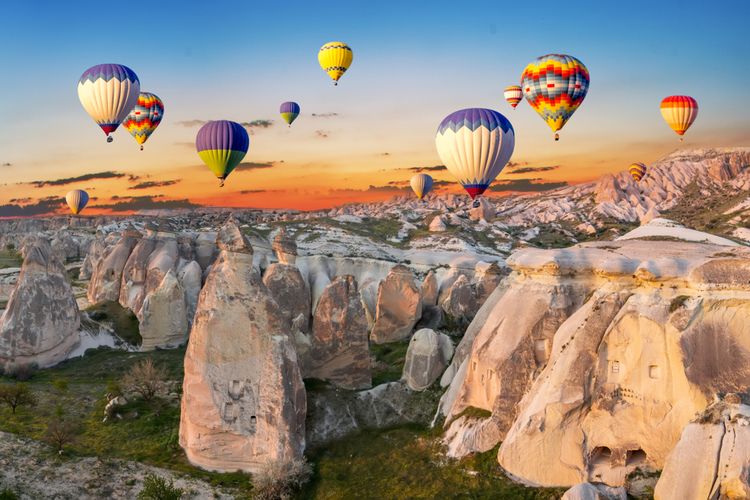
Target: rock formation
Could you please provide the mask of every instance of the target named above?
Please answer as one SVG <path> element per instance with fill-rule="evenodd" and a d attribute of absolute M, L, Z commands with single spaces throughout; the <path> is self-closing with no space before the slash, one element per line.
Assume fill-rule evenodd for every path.
<path fill-rule="evenodd" d="M 475 221 L 484 221 L 488 222 L 492 221 L 495 216 L 495 208 L 490 200 L 484 197 L 480 197 L 472 206 L 469 210 L 469 219 Z"/>
<path fill-rule="evenodd" d="M 316 308 L 313 321 L 311 359 L 309 376 L 329 381 L 340 387 L 348 389 L 359 389 L 371 387 L 371 373 L 367 323 L 357 288 L 357 283 L 353 276 L 347 275 L 337 277 L 325 288 Z"/>
<path fill-rule="evenodd" d="M 420 329 L 413 335 L 408 346 L 403 371 L 403 378 L 410 389 L 417 391 L 421 391 L 430 387 L 441 375 L 450 361 L 453 353 L 453 345 L 449 337 L 441 333 L 437 333 L 430 329 Z"/>
<path fill-rule="evenodd" d="M 183 344 L 187 340 L 188 326 L 185 299 L 185 293 L 173 271 L 169 270 L 158 287 L 147 295 L 142 308 L 142 315 L 143 319 L 140 323 L 139 328 L 142 339 L 141 350 L 148 351 L 157 348 L 172 348 Z"/>
<path fill-rule="evenodd" d="M 301 317 L 298 327 L 305 333 L 309 331 L 309 322 L 311 311 L 311 297 L 309 287 L 298 268 L 292 264 L 277 263 L 270 265 L 263 276 L 263 281 L 280 308 L 281 313 L 285 316 L 287 325 L 291 326 L 292 322 L 295 318 Z"/>
<path fill-rule="evenodd" d="M 438 292 L 439 288 L 436 276 L 434 272 L 431 269 L 426 276 L 421 286 L 422 302 L 423 307 L 433 306 L 437 306 Z"/>
<path fill-rule="evenodd" d="M 276 255 L 278 260 L 282 264 L 294 265 L 296 261 L 297 251 L 297 246 L 293 237 L 289 236 L 283 228 L 282 228 L 273 239 L 272 248 Z"/>
<path fill-rule="evenodd" d="M 14 366 L 34 364 L 40 367 L 49 367 L 65 359 L 67 355 L 79 342 L 80 315 L 73 292 L 67 280 L 65 268 L 53 252 L 48 241 L 43 238 L 37 238 L 24 247 L 24 261 L 20 275 L 3 314 L 0 318 L 0 368 Z"/>
<path fill-rule="evenodd" d="M 404 265 L 396 265 L 390 271 L 385 279 L 379 284 L 375 322 L 370 337 L 372 341 L 379 344 L 401 340 L 409 337 L 416 323 L 420 319 L 422 310 L 422 299 L 420 290 L 416 283 L 414 274 Z"/>
<path fill-rule="evenodd" d="M 451 318 L 458 320 L 467 320 L 473 318 L 478 309 L 478 305 L 475 294 L 474 289 L 466 276 L 462 274 L 454 281 L 440 305 L 443 311 Z"/>
<path fill-rule="evenodd" d="M 217 235 L 213 232 L 200 232 L 195 241 L 195 259 L 204 271 L 215 261 L 217 251 L 216 240 Z"/>
<path fill-rule="evenodd" d="M 442 217 L 437 216 L 432 219 L 429 225 L 429 232 L 443 232 L 447 230 L 446 224 Z"/>
<path fill-rule="evenodd" d="M 87 294 L 89 302 L 94 303 L 105 301 L 118 301 L 119 297 L 123 270 L 133 249 L 143 236 L 135 229 L 129 228 L 122 232 L 121 237 L 117 243 L 105 249 L 102 259 L 97 263 L 90 280 Z"/>
<path fill-rule="evenodd" d="M 192 325 L 193 319 L 197 305 L 199 295 L 202 285 L 202 272 L 199 264 L 193 260 L 178 269 L 178 279 L 185 293 L 185 302 L 188 325 Z"/>
<path fill-rule="evenodd" d="M 286 322 L 274 300 L 253 268 L 252 248 L 235 223 L 227 222 L 217 236 L 220 253 L 209 274 L 200 296 L 186 354 L 180 429 L 180 443 L 191 463 L 203 468 L 220 471 L 242 470 L 257 473 L 270 463 L 298 458 L 304 453 L 306 398 L 294 348 L 286 330 Z"/>

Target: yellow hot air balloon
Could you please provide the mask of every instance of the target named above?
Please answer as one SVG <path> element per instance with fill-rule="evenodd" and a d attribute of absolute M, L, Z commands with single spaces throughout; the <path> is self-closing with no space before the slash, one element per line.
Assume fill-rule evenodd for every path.
<path fill-rule="evenodd" d="M 667 96 L 662 101 L 660 107 L 663 118 L 667 123 L 679 136 L 683 135 L 696 119 L 698 112 L 698 104 L 696 100 L 689 96 L 679 95 Z M 682 141 L 682 136 L 679 140 Z"/>
<path fill-rule="evenodd" d="M 421 200 L 431 191 L 433 184 L 433 180 L 431 176 L 427 174 L 422 173 L 418 173 L 413 176 L 410 180 L 410 185 L 417 197 Z"/>
<path fill-rule="evenodd" d="M 318 54 L 318 58 L 321 68 L 328 73 L 335 85 L 347 70 L 353 61 L 353 51 L 346 43 L 335 41 L 327 43 L 321 47 Z"/>
<path fill-rule="evenodd" d="M 66 196 L 66 201 L 71 211 L 74 215 L 78 215 L 85 207 L 89 200 L 89 196 L 87 192 L 79 189 L 69 191 Z"/>
<path fill-rule="evenodd" d="M 645 164 L 638 162 L 632 164 L 629 168 L 629 172 L 633 179 L 638 182 L 644 177 L 647 171 L 647 168 Z"/>

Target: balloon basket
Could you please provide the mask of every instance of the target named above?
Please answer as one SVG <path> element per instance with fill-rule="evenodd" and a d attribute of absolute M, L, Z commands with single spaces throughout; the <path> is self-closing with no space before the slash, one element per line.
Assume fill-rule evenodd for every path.
<path fill-rule="evenodd" d="M 108 143 L 112 143 L 113 141 L 113 137 L 109 136 L 107 136 L 106 141 Z"/>

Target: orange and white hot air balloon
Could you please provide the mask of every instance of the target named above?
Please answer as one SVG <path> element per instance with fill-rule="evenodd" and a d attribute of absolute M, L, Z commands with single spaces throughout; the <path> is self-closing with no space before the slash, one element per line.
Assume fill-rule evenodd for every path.
<path fill-rule="evenodd" d="M 690 96 L 680 95 L 675 95 L 664 98 L 661 102 L 661 114 L 666 122 L 678 135 L 683 136 L 695 120 L 698 114 L 698 104 L 696 100 Z M 683 141 L 682 136 L 679 140 Z"/>
<path fill-rule="evenodd" d="M 504 97 L 506 101 L 510 104 L 514 110 L 518 104 L 523 98 L 522 86 L 516 85 L 512 85 L 506 87 L 504 91 Z"/>

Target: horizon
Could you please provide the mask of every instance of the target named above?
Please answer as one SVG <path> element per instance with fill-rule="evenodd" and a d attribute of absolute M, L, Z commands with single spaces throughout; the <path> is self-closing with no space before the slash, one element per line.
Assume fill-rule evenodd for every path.
<path fill-rule="evenodd" d="M 0 217 L 66 214 L 63 198 L 72 187 L 88 190 L 92 201 L 83 215 L 123 215 L 137 211 L 189 207 L 318 210 L 349 203 L 383 201 L 408 191 L 408 180 L 417 170 L 432 174 L 443 192 L 462 192 L 452 176 L 443 167 L 434 145 L 435 131 L 442 118 L 458 109 L 475 106 L 496 109 L 510 120 L 516 132 L 516 148 L 511 161 L 495 182 L 493 195 L 536 192 L 591 181 L 604 174 L 625 171 L 631 162 L 651 163 L 679 149 L 750 145 L 750 118 L 735 102 L 750 72 L 742 63 L 743 21 L 750 12 L 747 3 L 732 9 L 714 9 L 699 2 L 681 3 L 679 8 L 638 2 L 625 11 L 603 4 L 564 17 L 565 33 L 559 34 L 560 18 L 551 7 L 531 17 L 490 2 L 477 2 L 484 16 L 477 23 L 475 10 L 442 15 L 451 4 L 440 1 L 427 8 L 400 3 L 397 10 L 361 4 L 345 12 L 294 2 L 282 7 L 215 2 L 208 11 L 192 6 L 152 6 L 147 14 L 160 23 L 135 41 L 128 33 L 138 34 L 141 12 L 134 8 L 135 19 L 122 19 L 113 36 L 99 44 L 97 29 L 115 15 L 114 7 L 84 1 L 75 10 L 58 3 L 41 10 L 25 4 L 4 9 L 9 20 L 0 40 L 5 47 L 23 47 L 23 51 L 6 50 L 0 57 L 4 71 L 0 78 L 0 112 L 11 118 L 0 135 Z M 137 142 L 120 126 L 111 145 L 78 102 L 76 80 L 89 66 L 111 62 L 125 64 L 137 73 L 143 91 L 156 93 L 165 103 L 164 120 L 140 152 Z M 550 129 L 523 100 L 514 111 L 503 99 L 504 86 L 517 83 L 524 66 L 539 55 L 560 52 L 576 56 L 589 68 L 591 83 L 588 96 L 554 143 Z M 200 123 L 210 119 L 229 119 L 244 123 L 250 134 L 250 151 L 222 188 L 195 152 L 194 142 Z M 674 93 L 695 96 L 701 108 L 697 119 L 681 143 L 659 115 L 659 100 Z M 317 50 L 331 40 L 343 40 L 353 48 L 354 63 L 335 88 L 317 63 Z M 280 102 L 292 99 L 300 103 L 302 112 L 290 128 L 277 114 Z M 685 31 L 701 18 L 700 37 Z"/>

